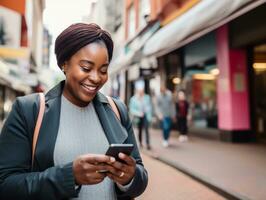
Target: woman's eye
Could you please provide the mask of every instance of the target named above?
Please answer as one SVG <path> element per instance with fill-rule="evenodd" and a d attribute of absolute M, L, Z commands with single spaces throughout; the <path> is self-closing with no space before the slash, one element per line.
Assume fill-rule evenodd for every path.
<path fill-rule="evenodd" d="M 107 74 L 108 69 L 106 68 L 102 68 L 100 71 L 100 72 L 105 74 L 106 72 Z"/>
<path fill-rule="evenodd" d="M 87 72 L 91 71 L 90 70 L 90 68 L 89 67 L 81 66 L 82 71 Z"/>

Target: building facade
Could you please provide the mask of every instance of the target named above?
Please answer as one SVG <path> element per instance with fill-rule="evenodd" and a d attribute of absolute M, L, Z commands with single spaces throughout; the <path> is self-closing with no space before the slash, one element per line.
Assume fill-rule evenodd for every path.
<path fill-rule="evenodd" d="M 42 62 L 43 51 L 42 46 L 43 30 L 42 13 L 45 7 L 45 0 L 17 0 L 19 1 L 0 0 L 0 73 L 0 121 L 2 121 L 7 115 L 11 108 L 14 99 L 18 96 L 27 94 L 32 92 L 34 87 L 38 84 L 37 69 L 38 67 L 42 67 Z"/>
<path fill-rule="evenodd" d="M 265 1 L 261 0 L 252 1 L 248 0 L 231 2 L 226 0 L 218 3 L 213 0 L 189 0 L 185 1 L 179 0 L 168 1 L 164 0 L 149 1 L 127 0 L 124 9 L 124 46 L 112 64 L 111 77 L 115 77 L 117 83 L 112 86 L 119 91 L 115 95 L 121 94 L 121 85 L 125 85 L 122 99 L 126 102 L 133 93 L 135 81 L 144 80 L 146 87 L 146 92 L 156 92 L 162 83 L 174 92 L 179 89 L 185 89 L 192 106 L 193 126 L 202 130 L 207 129 L 218 130 L 221 140 L 237 142 L 241 141 L 262 140 L 266 137 L 265 124 L 265 96 L 264 92 L 258 92 L 258 88 L 265 92 L 265 47 L 266 36 L 264 19 Z"/>

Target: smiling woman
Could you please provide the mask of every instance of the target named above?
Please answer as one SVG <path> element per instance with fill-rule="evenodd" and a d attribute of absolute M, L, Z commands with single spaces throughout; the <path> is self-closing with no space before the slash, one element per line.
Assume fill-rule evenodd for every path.
<path fill-rule="evenodd" d="M 95 24 L 88 24 L 78 23 L 70 26 L 57 37 L 55 44 L 55 52 L 58 65 L 65 75 L 66 79 L 49 91 L 45 97 L 45 111 L 33 159 L 31 159 L 31 151 L 32 138 L 39 107 L 39 96 L 35 94 L 18 98 L 13 105 L 12 110 L 3 127 L 0 137 L 0 196 L 4 199 L 16 199 L 25 200 L 31 199 L 48 200 L 73 199 L 84 200 L 88 198 L 106 200 L 128 200 L 140 195 L 146 189 L 148 178 L 138 150 L 131 123 L 125 105 L 119 100 L 112 99 L 120 114 L 121 123 L 114 112 L 106 96 L 99 92 L 100 88 L 105 84 L 108 78 L 108 66 L 112 58 L 113 44 L 110 34 Z M 104 154 L 111 143 L 126 143 L 135 145 L 131 155 L 120 153 L 119 158 L 122 162 Z"/>
<path fill-rule="evenodd" d="M 55 44 L 55 52 L 57 59 L 58 66 L 62 69 L 66 76 L 66 81 L 63 93 L 66 98 L 74 104 L 78 106 L 86 106 L 95 96 L 97 92 L 106 82 L 108 78 L 107 70 L 109 62 L 112 58 L 113 46 L 112 40 L 108 32 L 105 31 L 95 24 L 86 25 L 79 23 L 70 26 L 57 37 Z M 76 32 L 76 34 L 72 33 Z"/>
<path fill-rule="evenodd" d="M 105 44 L 101 42 L 96 42 L 87 45 L 82 48 L 69 59 L 63 66 L 63 70 L 66 76 L 66 81 L 63 93 L 66 98 L 70 101 L 78 106 L 86 106 L 95 96 L 97 92 L 106 82 L 108 78 L 107 70 L 108 66 L 108 56 Z"/>
<path fill-rule="evenodd" d="M 68 62 L 67 60 L 63 66 L 63 70 L 67 78 L 63 94 L 71 101 L 75 104 L 79 106 L 86 106 L 88 102 L 89 102 L 93 99 L 97 92 L 106 82 L 108 78 L 107 70 L 109 62 L 108 61 L 108 56 L 105 44 L 101 42 L 96 42 L 87 45 L 74 54 Z"/>

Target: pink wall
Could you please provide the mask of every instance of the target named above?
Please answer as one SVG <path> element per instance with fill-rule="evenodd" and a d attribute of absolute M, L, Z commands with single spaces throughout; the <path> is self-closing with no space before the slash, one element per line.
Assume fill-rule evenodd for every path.
<path fill-rule="evenodd" d="M 218 80 L 218 87 L 217 91 L 218 103 L 218 125 L 219 129 L 224 130 L 250 130 L 249 98 L 248 80 L 247 67 L 247 62 L 246 53 L 244 49 L 230 49 L 229 45 L 228 28 L 226 24 L 217 30 L 217 62 L 220 72 Z"/>

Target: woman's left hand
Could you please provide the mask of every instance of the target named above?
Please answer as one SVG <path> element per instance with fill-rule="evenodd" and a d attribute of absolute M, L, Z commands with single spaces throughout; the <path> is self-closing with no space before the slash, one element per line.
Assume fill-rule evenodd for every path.
<path fill-rule="evenodd" d="M 128 184 L 133 178 L 135 174 L 136 164 L 136 162 L 134 158 L 125 154 L 121 153 L 119 153 L 119 158 L 124 161 L 124 163 L 117 161 L 111 164 L 110 165 L 109 172 L 108 170 L 107 176 L 115 182 L 119 184 L 124 185 Z"/>

